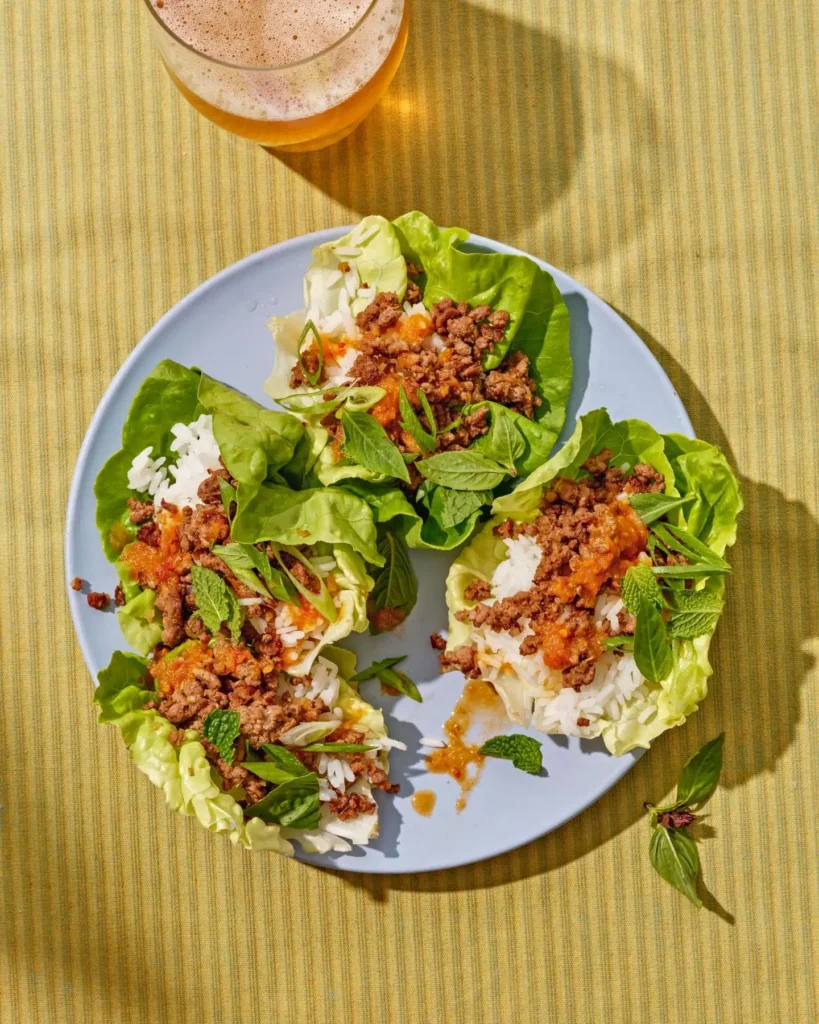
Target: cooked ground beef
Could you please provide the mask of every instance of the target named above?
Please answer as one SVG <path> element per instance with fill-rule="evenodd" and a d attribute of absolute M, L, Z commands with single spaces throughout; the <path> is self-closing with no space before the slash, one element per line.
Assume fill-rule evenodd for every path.
<path fill-rule="evenodd" d="M 291 372 L 290 387 L 295 388 L 321 386 L 327 380 L 323 365 L 320 366 L 319 354 L 314 342 L 312 347 L 307 347 L 302 350 L 301 366 L 297 361 Z"/>
<path fill-rule="evenodd" d="M 80 577 L 76 577 L 72 579 L 70 586 L 72 590 L 76 591 L 80 591 L 82 587 L 83 582 Z"/>
<path fill-rule="evenodd" d="M 90 592 L 87 596 L 87 602 L 90 607 L 97 610 L 106 610 L 110 604 L 111 598 L 109 594 L 104 592 Z"/>
<path fill-rule="evenodd" d="M 475 647 L 471 645 L 463 645 L 450 652 L 445 652 L 440 655 L 440 663 L 443 671 L 454 669 L 460 671 L 469 678 L 480 678 L 481 672 L 477 663 L 477 652 Z"/>
<path fill-rule="evenodd" d="M 114 595 L 114 601 L 117 606 L 123 606 L 126 602 L 124 593 L 121 585 L 117 584 L 115 588 Z"/>
<path fill-rule="evenodd" d="M 183 620 L 183 598 L 185 594 L 185 589 L 181 583 L 178 576 L 173 576 L 159 584 L 155 606 L 162 614 L 163 627 L 162 642 L 167 646 L 172 647 L 181 642 L 184 637 Z"/>
<path fill-rule="evenodd" d="M 446 648 L 446 640 L 436 632 L 430 635 L 430 642 L 433 649 L 440 651 L 444 651 Z"/>
<path fill-rule="evenodd" d="M 532 418 L 534 407 L 541 403 L 536 394 L 536 384 L 529 374 L 529 359 L 523 352 L 512 352 L 506 358 L 499 369 L 491 371 L 487 376 L 485 382 L 485 394 L 487 399 L 513 408 L 528 418 Z"/>
<path fill-rule="evenodd" d="M 341 821 L 353 819 L 359 816 L 374 813 L 376 809 L 375 802 L 361 794 L 345 792 L 331 800 L 328 805 L 330 810 L 338 815 Z"/>
<path fill-rule="evenodd" d="M 356 326 L 364 333 L 377 329 L 383 329 L 391 327 L 400 319 L 403 312 L 402 304 L 397 295 L 391 292 L 383 292 L 377 294 L 371 303 L 361 312 L 356 316 Z"/>
<path fill-rule="evenodd" d="M 602 639 L 609 627 L 597 627 L 593 610 L 601 593 L 618 595 L 623 574 L 646 552 L 647 529 L 628 503 L 621 500 L 620 495 L 663 491 L 665 482 L 661 474 L 648 465 L 637 465 L 629 475 L 609 466 L 612 452 L 605 450 L 589 458 L 583 467 L 588 475 L 578 480 L 558 478 L 543 495 L 539 516 L 531 523 L 502 522 L 494 530 L 499 537 L 512 538 L 524 535 L 534 538 L 543 553 L 531 588 L 488 605 L 483 603 L 492 591 L 482 580 L 475 580 L 464 592 L 468 600 L 480 603 L 456 613 L 457 618 L 494 631 L 520 635 L 527 621 L 534 633 L 523 638 L 520 649 L 523 656 L 542 652 L 546 665 L 563 673 L 564 685 L 578 689 L 593 680 L 597 660 L 602 652 Z M 464 673 L 479 675 L 472 648 L 463 647 L 441 658 L 444 668 L 464 666 Z M 624 612 L 619 619 L 625 633 L 634 630 L 633 618 Z"/>
<path fill-rule="evenodd" d="M 224 467 L 217 470 L 210 470 L 208 476 L 199 486 L 197 493 L 200 500 L 208 505 L 221 505 L 222 503 L 219 483 L 220 479 L 230 483 L 230 475 Z"/>
<path fill-rule="evenodd" d="M 159 526 L 155 521 L 151 520 L 142 525 L 137 532 L 137 540 L 141 541 L 155 548 L 160 548 L 161 532 Z"/>
<path fill-rule="evenodd" d="M 155 512 L 154 505 L 150 502 L 143 502 L 133 498 L 128 498 L 127 502 L 130 514 L 130 521 L 135 524 L 141 524 L 154 517 Z"/>

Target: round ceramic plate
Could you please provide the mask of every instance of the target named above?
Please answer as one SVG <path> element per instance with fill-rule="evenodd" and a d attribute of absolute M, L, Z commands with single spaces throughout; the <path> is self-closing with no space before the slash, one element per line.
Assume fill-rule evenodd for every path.
<path fill-rule="evenodd" d="M 384 709 L 390 735 L 407 743 L 407 752 L 393 751 L 391 777 L 402 785 L 396 798 L 379 793 L 381 828 L 378 839 L 347 854 L 297 855 L 301 860 L 346 870 L 391 873 L 426 871 L 456 866 L 498 855 L 552 831 L 596 801 L 631 768 L 638 753 L 612 758 L 600 742 L 536 735 L 542 740 L 545 774 L 533 777 L 513 768 L 510 762 L 489 759 L 464 811 L 455 811 L 459 790 L 451 778 L 426 773 L 420 737 L 438 736 L 462 689 L 464 680 L 458 673 L 441 674 L 428 635 L 446 628 L 445 578 L 454 553 L 412 552 L 419 585 L 418 604 L 407 622 L 396 632 L 378 637 L 355 635 L 345 642 L 366 663 L 389 654 L 408 654 L 404 669 L 418 682 L 424 703 L 382 695 L 376 683 L 363 684 L 363 696 Z M 198 367 L 266 404 L 263 385 L 275 358 L 266 318 L 302 307 L 302 281 L 314 247 L 340 236 L 346 229 L 331 229 L 284 242 L 244 259 L 203 284 L 165 315 L 137 346 L 112 381 L 91 422 L 77 462 L 69 499 L 66 535 L 66 576 L 88 578 L 96 589 L 113 590 L 114 570 L 103 556 L 95 523 L 94 479 L 106 459 L 119 447 L 122 426 L 132 399 L 141 382 L 162 358 Z M 570 433 L 580 413 L 605 405 L 614 420 L 629 417 L 645 419 L 660 431 L 694 434 L 682 403 L 659 364 L 636 335 L 613 310 L 571 277 L 538 260 L 553 276 L 570 310 L 574 378 L 564 438 Z M 109 662 L 113 650 L 125 646 L 114 615 L 92 611 L 81 594 L 68 590 L 73 619 L 86 664 L 93 677 Z M 415 789 L 432 789 L 438 799 L 431 817 L 420 817 L 410 806 Z M 518 250 L 474 235 L 471 245 L 508 254 Z M 114 769 L 132 771 L 124 755 Z M 207 842 L 222 842 L 224 837 L 208 836 Z M 494 731 L 513 731 L 502 725 Z"/>

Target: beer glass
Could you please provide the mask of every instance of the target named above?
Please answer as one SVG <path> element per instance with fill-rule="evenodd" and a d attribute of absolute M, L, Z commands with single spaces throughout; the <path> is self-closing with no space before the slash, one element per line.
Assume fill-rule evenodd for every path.
<path fill-rule="evenodd" d="M 407 40 L 407 14 L 405 0 L 242 0 L 143 0 L 150 13 L 152 29 L 170 77 L 186 99 L 208 119 L 237 135 L 286 152 L 320 149 L 344 138 L 362 122 L 391 83 L 400 63 Z"/>

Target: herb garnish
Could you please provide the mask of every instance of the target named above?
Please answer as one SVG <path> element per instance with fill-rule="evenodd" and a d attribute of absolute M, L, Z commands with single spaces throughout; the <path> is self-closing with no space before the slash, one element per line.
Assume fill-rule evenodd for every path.
<path fill-rule="evenodd" d="M 415 605 L 417 598 L 417 579 L 409 558 L 409 550 L 402 534 L 383 531 L 377 542 L 377 549 L 384 558 L 384 567 L 374 571 L 374 584 L 368 600 L 368 612 L 370 620 L 370 632 L 375 635 L 385 631 L 382 627 L 383 616 L 379 616 L 378 612 L 394 612 L 395 616 L 389 616 L 390 620 L 388 628 L 393 628 L 405 620 Z"/>
<path fill-rule="evenodd" d="M 673 803 L 658 807 L 646 802 L 652 833 L 649 850 L 651 864 L 664 880 L 676 888 L 698 907 L 703 905 L 695 890 L 699 871 L 699 857 L 695 842 L 687 830 L 696 820 L 696 814 L 691 810 L 692 806 L 700 807 L 712 794 L 718 783 L 721 774 L 724 737 L 723 732 L 715 739 L 707 743 L 686 762 L 678 781 L 676 797 Z"/>
<path fill-rule="evenodd" d="M 324 355 L 322 343 L 317 329 L 312 320 L 308 320 L 305 324 L 297 343 L 298 361 L 299 368 L 304 376 L 312 386 L 316 387 L 321 377 L 324 363 Z M 318 365 L 317 370 L 313 373 L 309 372 L 304 363 L 304 350 L 303 345 L 306 339 L 311 332 L 315 340 L 318 354 Z"/>
<path fill-rule="evenodd" d="M 511 760 L 514 767 L 530 774 L 538 774 L 542 767 L 542 744 L 532 737 L 520 734 L 498 735 L 486 741 L 479 750 L 481 755 Z"/>
<path fill-rule="evenodd" d="M 210 632 L 215 635 L 220 631 L 222 623 L 226 623 L 234 640 L 239 640 L 241 625 L 241 609 L 235 595 L 224 580 L 215 572 L 194 564 L 191 568 L 191 575 L 195 600 L 197 605 L 197 612 Z"/>
<path fill-rule="evenodd" d="M 349 678 L 351 682 L 364 682 L 376 677 L 383 686 L 397 691 L 418 702 L 422 702 L 422 697 L 415 683 L 405 674 L 394 667 L 404 661 L 407 656 L 391 657 L 375 662 L 367 668 L 359 671 Z"/>
<path fill-rule="evenodd" d="M 207 716 L 203 723 L 203 738 L 216 748 L 220 758 L 229 764 L 233 763 L 234 745 L 240 734 L 240 716 L 236 710 L 216 709 Z"/>

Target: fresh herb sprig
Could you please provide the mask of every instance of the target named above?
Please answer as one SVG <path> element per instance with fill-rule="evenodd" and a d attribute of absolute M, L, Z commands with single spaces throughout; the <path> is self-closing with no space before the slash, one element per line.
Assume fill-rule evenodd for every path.
<path fill-rule="evenodd" d="M 542 767 L 542 744 L 532 737 L 520 734 L 511 734 L 492 737 L 483 744 L 479 751 L 480 755 L 511 760 L 514 767 L 530 774 L 538 774 Z"/>
<path fill-rule="evenodd" d="M 407 655 L 389 657 L 376 662 L 350 677 L 350 682 L 364 682 L 376 677 L 384 687 L 394 690 L 420 703 L 423 699 L 414 681 L 395 667 L 405 660 Z"/>
<path fill-rule="evenodd" d="M 688 830 L 698 817 L 691 808 L 699 809 L 712 794 L 718 784 L 722 768 L 724 732 L 699 749 L 686 763 L 679 778 L 675 801 L 662 806 L 645 803 L 652 831 L 649 850 L 651 864 L 662 878 L 681 892 L 698 907 L 703 906 L 696 889 L 699 872 L 699 857 L 696 845 Z"/>

